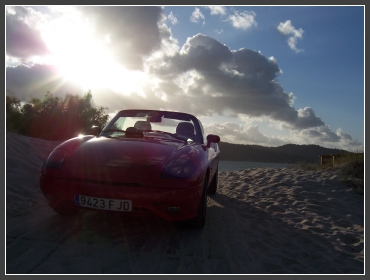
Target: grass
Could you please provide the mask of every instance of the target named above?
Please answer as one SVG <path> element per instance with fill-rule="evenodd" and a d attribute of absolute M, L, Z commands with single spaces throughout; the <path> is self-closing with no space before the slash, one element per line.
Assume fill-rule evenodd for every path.
<path fill-rule="evenodd" d="M 348 154 L 342 155 L 334 160 L 334 162 L 324 164 L 316 163 L 302 162 L 298 162 L 295 164 L 287 164 L 287 168 L 303 170 L 312 171 L 326 170 L 331 169 L 337 174 L 340 181 L 345 182 L 352 187 L 358 192 L 363 193 L 364 185 L 364 153 L 352 153 Z"/>
<path fill-rule="evenodd" d="M 299 162 L 292 164 L 286 164 L 287 168 L 291 169 L 306 170 L 311 171 L 315 171 L 319 170 L 326 169 L 326 166 L 321 166 L 321 165 L 317 163 L 313 163 L 304 161 L 299 161 Z"/>

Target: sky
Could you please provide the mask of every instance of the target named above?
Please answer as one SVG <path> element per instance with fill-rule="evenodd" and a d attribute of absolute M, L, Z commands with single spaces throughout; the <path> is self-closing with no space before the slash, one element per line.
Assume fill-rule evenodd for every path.
<path fill-rule="evenodd" d="M 218 134 L 225 143 L 252 144 L 273 147 L 288 144 L 314 144 L 329 148 L 337 148 L 355 152 L 364 152 L 364 99 L 364 40 L 365 6 L 131 6 L 5 6 L 6 22 L 6 94 L 15 96 L 27 103 L 33 98 L 43 98 L 48 91 L 55 96 L 64 97 L 66 93 L 83 95 L 91 91 L 95 105 L 105 107 L 111 116 L 123 109 L 163 109 L 191 113 L 201 120 L 207 134 Z"/>

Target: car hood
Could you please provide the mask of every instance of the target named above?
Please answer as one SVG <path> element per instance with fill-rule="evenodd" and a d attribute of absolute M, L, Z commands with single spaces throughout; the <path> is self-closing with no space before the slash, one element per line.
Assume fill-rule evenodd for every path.
<path fill-rule="evenodd" d="M 137 172 L 137 168 L 146 168 L 158 165 L 162 166 L 166 161 L 166 159 L 170 157 L 178 150 L 187 145 L 183 142 L 173 141 L 166 141 L 142 139 L 133 139 L 93 138 L 85 142 L 82 142 L 75 150 L 73 154 L 69 157 L 67 167 L 71 177 L 84 179 L 99 180 L 110 180 L 117 181 L 112 178 L 106 178 L 107 175 L 117 177 L 113 174 L 117 173 L 120 179 L 124 173 Z"/>

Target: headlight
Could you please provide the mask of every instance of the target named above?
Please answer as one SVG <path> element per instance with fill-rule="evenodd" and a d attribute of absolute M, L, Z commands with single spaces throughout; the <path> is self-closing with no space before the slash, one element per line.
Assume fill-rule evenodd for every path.
<path fill-rule="evenodd" d="M 174 159 L 167 163 L 162 172 L 161 177 L 164 178 L 187 178 L 191 176 L 194 172 L 196 168 L 194 164 L 188 160 L 184 159 Z"/>
<path fill-rule="evenodd" d="M 48 157 L 45 163 L 45 166 L 53 168 L 60 168 L 62 167 L 64 162 L 68 155 L 68 150 L 62 149 L 58 149 L 53 151 L 52 151 L 50 155 Z"/>

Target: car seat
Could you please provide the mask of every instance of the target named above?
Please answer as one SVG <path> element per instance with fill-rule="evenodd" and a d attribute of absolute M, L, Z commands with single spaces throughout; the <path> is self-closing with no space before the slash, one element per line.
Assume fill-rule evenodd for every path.
<path fill-rule="evenodd" d="M 134 125 L 134 127 L 140 130 L 144 131 L 148 130 L 152 130 L 150 122 L 146 121 L 137 121 Z"/>
<path fill-rule="evenodd" d="M 192 124 L 188 122 L 182 122 L 178 124 L 176 130 L 176 134 L 182 135 L 187 137 L 193 140 L 195 140 L 194 128 L 193 124 Z"/>

